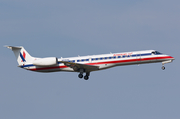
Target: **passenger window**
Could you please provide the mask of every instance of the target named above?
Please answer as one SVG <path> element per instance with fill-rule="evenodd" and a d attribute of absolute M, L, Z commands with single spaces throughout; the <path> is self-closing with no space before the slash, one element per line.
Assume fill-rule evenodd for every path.
<path fill-rule="evenodd" d="M 80 62 L 80 60 L 77 60 L 77 62 Z"/>
<path fill-rule="evenodd" d="M 86 59 L 86 61 L 89 61 L 89 59 Z"/>
<path fill-rule="evenodd" d="M 116 59 L 116 56 L 112 57 L 115 59 Z"/>
<path fill-rule="evenodd" d="M 121 56 L 118 56 L 118 58 L 121 58 Z"/>
<path fill-rule="evenodd" d="M 132 55 L 132 57 L 136 57 L 136 55 Z"/>

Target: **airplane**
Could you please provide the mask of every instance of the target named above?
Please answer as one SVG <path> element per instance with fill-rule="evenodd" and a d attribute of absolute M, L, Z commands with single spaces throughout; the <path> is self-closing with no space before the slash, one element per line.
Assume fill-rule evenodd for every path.
<path fill-rule="evenodd" d="M 64 58 L 51 57 L 41 58 L 33 57 L 21 46 L 5 46 L 13 51 L 17 60 L 18 64 L 19 64 L 18 67 L 23 68 L 27 70 L 39 72 L 55 72 L 60 71 L 73 72 L 77 72 L 79 73 L 78 77 L 81 78 L 85 77 L 83 79 L 88 80 L 90 75 L 90 72 L 95 71 L 97 71 L 110 68 L 117 66 L 140 64 L 162 62 L 162 67 L 163 71 L 165 69 L 164 64 L 169 63 L 176 59 L 175 58 L 171 56 L 161 53 L 155 50 L 150 50 L 138 51 L 119 53 L 114 53 L 97 55 L 85 56 L 72 57 Z M 87 73 L 84 77 L 82 73 Z"/>

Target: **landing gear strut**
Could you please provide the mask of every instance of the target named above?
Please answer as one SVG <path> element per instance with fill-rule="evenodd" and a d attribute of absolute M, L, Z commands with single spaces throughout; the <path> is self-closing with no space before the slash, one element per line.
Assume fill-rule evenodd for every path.
<path fill-rule="evenodd" d="M 165 70 L 164 64 L 169 63 L 170 63 L 174 60 L 170 60 L 162 62 L 162 70 Z"/>

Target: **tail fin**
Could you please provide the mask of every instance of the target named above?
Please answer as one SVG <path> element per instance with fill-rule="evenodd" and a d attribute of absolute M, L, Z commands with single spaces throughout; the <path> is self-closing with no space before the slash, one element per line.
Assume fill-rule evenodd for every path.
<path fill-rule="evenodd" d="M 21 47 L 18 47 L 14 46 L 16 47 L 12 46 L 4 46 L 10 49 L 14 52 L 16 58 L 19 65 L 21 65 L 32 62 L 35 58 L 30 55 L 24 48 L 25 47 L 19 46 Z"/>

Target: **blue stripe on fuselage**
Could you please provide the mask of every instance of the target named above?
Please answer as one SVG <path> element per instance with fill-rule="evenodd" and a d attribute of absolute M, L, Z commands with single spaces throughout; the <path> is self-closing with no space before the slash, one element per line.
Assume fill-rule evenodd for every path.
<path fill-rule="evenodd" d="M 141 54 L 141 56 L 144 56 L 151 55 L 151 53 L 146 53 L 148 54 Z"/>
<path fill-rule="evenodd" d="M 28 65 L 21 66 L 21 68 L 29 67 L 34 66 L 36 65 L 30 64 Z"/>

